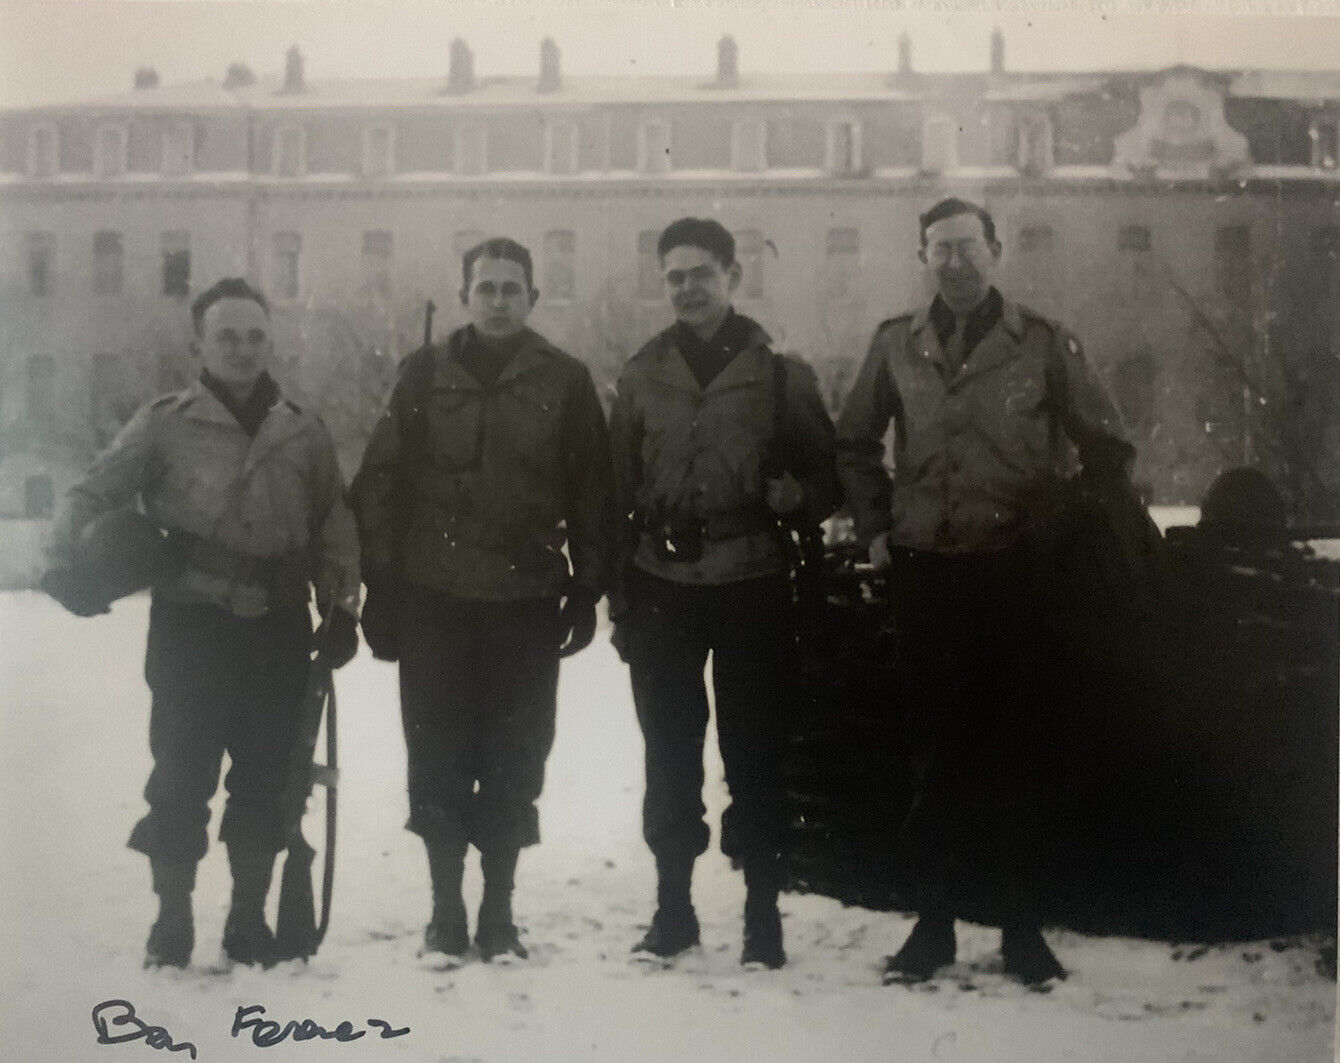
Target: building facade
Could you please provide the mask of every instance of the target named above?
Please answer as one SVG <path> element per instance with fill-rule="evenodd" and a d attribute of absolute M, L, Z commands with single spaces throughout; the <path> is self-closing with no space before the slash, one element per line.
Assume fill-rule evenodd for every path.
<path fill-rule="evenodd" d="M 285 382 L 324 413 L 353 464 L 399 357 L 421 342 L 425 302 L 437 304 L 439 336 L 459 318 L 460 253 L 486 235 L 508 234 L 533 249 L 541 298 L 533 324 L 589 363 L 607 393 L 622 361 L 667 320 L 654 246 L 661 227 L 685 213 L 719 217 L 736 235 L 744 274 L 738 306 L 815 366 L 835 407 L 878 321 L 924 301 L 916 215 L 945 194 L 980 200 L 995 214 L 1004 248 L 1002 288 L 1074 328 L 1119 400 L 1141 452 L 1138 475 L 1158 502 L 1196 502 L 1219 469 L 1246 461 L 1270 469 L 1306 514 L 1333 516 L 1340 490 L 1340 343 L 1336 319 L 1340 288 L 1340 74 L 1191 69 L 1036 75 L 1007 71 L 999 37 L 985 73 L 919 74 L 904 38 L 893 73 L 781 77 L 741 74 L 735 42 L 721 41 L 715 73 L 702 78 L 565 78 L 553 42 L 542 45 L 539 78 L 477 78 L 468 46 L 456 41 L 445 79 L 309 83 L 294 48 L 281 81 L 161 86 L 150 76 L 122 97 L 0 113 L 0 514 L 40 520 L 68 481 L 139 403 L 194 376 L 188 309 L 190 293 L 224 275 L 248 275 L 271 296 Z"/>

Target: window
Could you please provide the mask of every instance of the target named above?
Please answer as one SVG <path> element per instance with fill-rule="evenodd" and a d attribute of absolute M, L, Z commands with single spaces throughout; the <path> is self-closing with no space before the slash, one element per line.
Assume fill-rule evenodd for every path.
<path fill-rule="evenodd" d="M 93 173 L 96 178 L 112 178 L 122 176 L 127 169 L 127 129 L 121 125 L 104 125 L 97 128 L 94 142 Z"/>
<path fill-rule="evenodd" d="M 54 233 L 46 232 L 35 232 L 27 234 L 27 266 L 28 290 L 30 295 L 41 297 L 51 296 L 54 287 L 55 245 Z"/>
<path fill-rule="evenodd" d="M 474 229 L 458 230 L 453 237 L 453 248 L 455 259 L 458 265 L 462 263 L 463 257 L 468 251 L 484 241 L 486 235 L 480 230 Z M 462 288 L 466 284 L 463 274 L 461 280 Z"/>
<path fill-rule="evenodd" d="M 1335 119 L 1319 119 L 1314 121 L 1309 131 L 1312 144 L 1312 165 L 1319 168 L 1335 169 L 1340 161 L 1340 123 Z"/>
<path fill-rule="evenodd" d="M 35 426 L 48 427 L 54 422 L 54 361 L 50 356 L 42 355 L 29 356 L 27 363 L 27 417 Z"/>
<path fill-rule="evenodd" d="M 1050 169 L 1053 164 L 1053 136 L 1051 123 L 1045 114 L 1026 114 L 1020 118 L 1018 125 L 1017 166 L 1025 174 L 1040 174 Z"/>
<path fill-rule="evenodd" d="M 839 299 L 852 294 L 858 274 L 860 246 L 859 231 L 854 228 L 835 228 L 829 230 L 827 238 L 826 271 L 826 293 L 830 299 Z"/>
<path fill-rule="evenodd" d="M 298 298 L 300 290 L 300 261 L 302 245 L 301 234 L 294 232 L 276 232 L 273 237 L 272 271 L 271 286 L 273 296 L 280 301 L 292 301 Z"/>
<path fill-rule="evenodd" d="M 393 131 L 388 127 L 375 127 L 365 130 L 363 146 L 363 176 L 370 178 L 385 178 L 391 176 L 394 171 L 393 156 Z"/>
<path fill-rule="evenodd" d="M 195 127 L 191 122 L 182 120 L 169 123 L 164 130 L 162 168 L 165 176 L 183 176 L 193 172 L 195 163 Z"/>
<path fill-rule="evenodd" d="M 393 253 L 393 237 L 390 232 L 382 230 L 373 230 L 362 233 L 362 258 L 365 281 L 372 294 L 383 301 L 389 299 L 391 292 L 391 265 Z"/>
<path fill-rule="evenodd" d="M 468 176 L 487 173 L 487 127 L 481 123 L 467 123 L 457 127 L 455 141 L 456 174 Z"/>
<path fill-rule="evenodd" d="M 748 299 L 762 299 L 765 293 L 764 258 L 765 241 L 762 232 L 752 229 L 747 229 L 739 232 L 736 237 L 737 253 L 742 269 L 741 294 Z"/>
<path fill-rule="evenodd" d="M 122 233 L 112 231 L 101 231 L 94 234 L 93 249 L 93 292 L 97 295 L 121 295 L 123 280 L 123 262 L 124 258 Z"/>
<path fill-rule="evenodd" d="M 1236 224 L 1218 227 L 1215 236 L 1215 273 L 1216 287 L 1232 308 L 1244 309 L 1250 305 L 1251 293 L 1250 228 L 1245 225 Z"/>
<path fill-rule="evenodd" d="M 754 172 L 766 169 L 766 138 L 767 128 L 766 121 L 759 119 L 748 119 L 735 122 L 732 131 L 732 169 L 743 172 Z"/>
<path fill-rule="evenodd" d="M 1129 426 L 1136 429 L 1146 429 L 1154 417 L 1156 405 L 1156 385 L 1158 377 L 1158 368 L 1150 352 L 1142 349 L 1124 358 L 1117 366 L 1113 375 L 1113 390 L 1124 419 Z"/>
<path fill-rule="evenodd" d="M 645 230 L 638 233 L 637 244 L 638 259 L 637 296 L 641 301 L 657 301 L 663 297 L 663 278 L 657 248 L 659 233 L 655 230 Z"/>
<path fill-rule="evenodd" d="M 651 120 L 642 123 L 639 132 L 638 170 L 647 173 L 665 173 L 670 171 L 672 165 L 671 148 L 671 128 L 668 122 L 661 120 Z"/>
<path fill-rule="evenodd" d="M 831 173 L 840 175 L 853 173 L 861 169 L 861 127 L 854 121 L 836 121 L 828 123 L 826 151 L 827 170 Z"/>
<path fill-rule="evenodd" d="M 548 300 L 565 302 L 573 299 L 575 294 L 575 233 L 570 230 L 554 230 L 546 233 L 543 241 L 544 275 L 541 287 L 542 293 Z"/>
<path fill-rule="evenodd" d="M 30 129 L 28 137 L 26 170 L 30 177 L 41 179 L 52 177 L 59 172 L 59 141 L 57 129 L 51 125 L 39 125 Z"/>
<path fill-rule="evenodd" d="M 120 356 L 115 353 L 100 353 L 93 355 L 90 378 L 90 418 L 99 447 L 104 446 L 112 439 L 133 412 L 133 405 L 127 403 L 125 396 L 125 374 Z"/>
<path fill-rule="evenodd" d="M 305 133 L 301 126 L 287 125 L 276 128 L 274 140 L 273 173 L 280 177 L 299 177 L 305 172 Z"/>
<path fill-rule="evenodd" d="M 1139 225 L 1127 225 L 1120 228 L 1118 239 L 1118 250 L 1123 253 L 1141 254 L 1150 252 L 1152 246 L 1151 233 L 1148 227 Z"/>
<path fill-rule="evenodd" d="M 958 164 L 958 124 L 952 117 L 938 116 L 927 119 L 923 128 L 922 170 L 931 173 L 942 173 L 955 169 Z"/>
<path fill-rule="evenodd" d="M 24 481 L 24 516 L 33 519 L 49 519 L 52 515 L 54 507 L 54 490 L 52 478 L 48 475 L 41 474 L 26 477 Z"/>
<path fill-rule="evenodd" d="M 1024 226 L 1020 229 L 1018 241 L 1019 251 L 1024 254 L 1048 253 L 1054 249 L 1055 242 L 1053 229 L 1049 226 L 1044 224 Z"/>
<path fill-rule="evenodd" d="M 163 234 L 161 238 L 162 292 L 164 296 L 183 298 L 189 295 L 190 288 L 191 266 L 190 235 L 183 231 L 171 231 Z"/>
<path fill-rule="evenodd" d="M 577 173 L 579 169 L 578 156 L 578 128 L 575 122 L 559 121 L 545 124 L 545 159 L 544 168 L 546 173 L 560 175 Z"/>

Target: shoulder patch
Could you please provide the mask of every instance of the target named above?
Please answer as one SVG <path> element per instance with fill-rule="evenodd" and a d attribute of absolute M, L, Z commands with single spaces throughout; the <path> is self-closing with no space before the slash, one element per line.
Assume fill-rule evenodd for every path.
<path fill-rule="evenodd" d="M 888 328 L 906 321 L 910 321 L 915 316 L 914 312 L 909 312 L 886 319 L 879 324 L 876 331 L 882 331 Z"/>

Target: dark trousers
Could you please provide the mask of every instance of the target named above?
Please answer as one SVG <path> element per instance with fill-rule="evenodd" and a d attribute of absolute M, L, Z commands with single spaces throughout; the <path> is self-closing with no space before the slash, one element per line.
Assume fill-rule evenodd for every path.
<path fill-rule="evenodd" d="M 285 609 L 257 618 L 241 618 L 213 605 L 176 603 L 155 598 L 151 605 L 145 671 L 152 698 L 149 738 L 154 765 L 144 792 L 151 811 L 135 825 L 128 845 L 156 859 L 171 862 L 199 861 L 207 849 L 208 803 L 217 789 L 223 753 L 227 752 L 232 763 L 224 781 L 227 795 L 219 839 L 245 848 L 277 851 L 285 845 L 280 802 L 289 755 L 295 739 L 309 666 L 312 628 L 306 608 Z"/>
<path fill-rule="evenodd" d="M 471 842 L 482 851 L 525 847 L 539 842 L 538 813 L 534 805 L 543 788 L 545 763 L 554 741 L 560 640 L 557 599 L 490 601 L 457 598 L 428 588 L 408 587 L 402 592 L 398 624 L 401 706 L 408 758 L 409 829 L 428 840 L 456 844 Z"/>
<path fill-rule="evenodd" d="M 900 837 L 917 882 L 920 909 L 1005 925 L 1036 924 L 1040 915 L 1052 822 L 1064 792 L 1055 755 L 1059 706 L 1051 637 L 1020 550 L 964 555 L 895 551 L 890 579 L 903 663 L 915 703 L 907 708 L 926 744 L 914 803 Z"/>
<path fill-rule="evenodd" d="M 704 780 L 703 751 L 709 708 L 704 681 L 705 664 L 710 650 L 718 736 L 731 803 L 722 817 L 721 849 L 738 861 L 779 852 L 785 826 L 781 766 L 788 736 L 791 686 L 787 677 L 792 658 L 793 611 L 788 578 L 782 574 L 715 586 L 685 586 L 635 571 L 632 581 L 627 647 L 635 705 L 645 744 L 646 789 L 643 807 L 643 838 L 660 858 L 693 858 L 706 850 L 710 838 L 702 796 Z"/>

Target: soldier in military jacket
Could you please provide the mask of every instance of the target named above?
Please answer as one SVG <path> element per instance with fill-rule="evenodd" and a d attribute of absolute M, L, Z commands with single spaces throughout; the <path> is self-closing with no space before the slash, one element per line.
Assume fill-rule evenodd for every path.
<path fill-rule="evenodd" d="M 919 920 L 901 950 L 887 961 L 886 981 L 922 980 L 955 959 L 954 917 L 987 913 L 1002 924 L 1005 971 L 1029 983 L 1065 974 L 1040 932 L 1039 862 L 1046 847 L 1050 795 L 1045 788 L 1048 712 L 1065 710 L 1049 692 L 1044 619 L 1025 554 L 1028 528 L 1041 518 L 1037 503 L 1077 456 L 1092 483 L 1124 485 L 1133 450 L 1124 440 L 1117 411 L 1087 364 L 1078 341 L 1066 328 L 1004 298 L 990 282 L 1002 250 L 989 212 L 963 200 L 946 199 L 920 217 L 920 257 L 938 287 L 931 305 L 881 324 L 838 422 L 838 468 L 859 538 L 877 567 L 888 570 L 907 670 L 935 738 L 906 833 L 919 883 Z M 884 441 L 890 419 L 895 422 L 891 478 L 884 465 Z"/>
<path fill-rule="evenodd" d="M 148 855 L 161 910 L 148 938 L 146 965 L 187 965 L 194 942 L 191 897 L 198 862 L 207 849 L 206 824 L 225 749 L 231 759 L 220 837 L 226 843 L 233 879 L 232 902 L 224 930 L 224 951 L 237 962 L 269 964 L 275 944 L 262 914 L 277 851 L 285 846 L 281 798 L 314 645 L 338 668 L 356 653 L 359 577 L 356 533 L 331 437 L 317 416 L 284 399 L 267 370 L 273 352 L 266 299 L 241 279 L 225 279 L 199 295 L 191 309 L 204 369 L 195 384 L 141 407 L 70 493 L 57 514 L 45 588 L 79 616 L 105 611 L 96 573 L 80 569 L 78 545 L 82 531 L 100 516 L 137 503 L 165 531 L 180 562 L 153 586 L 145 672 L 152 695 L 149 741 L 154 763 L 145 792 L 150 811 L 133 829 L 129 846 Z M 308 605 L 313 589 L 324 621 L 314 637 Z"/>
<path fill-rule="evenodd" d="M 604 416 L 588 369 L 524 324 L 537 298 L 529 250 L 512 240 L 495 237 L 465 253 L 461 299 L 471 321 L 438 346 L 427 346 L 406 357 L 385 411 L 372 433 L 352 490 L 368 590 L 363 631 L 375 655 L 399 662 L 401 708 L 408 753 L 409 828 L 425 841 L 433 894 L 432 916 L 425 930 L 423 957 L 436 966 L 455 966 L 471 944 L 460 883 L 469 844 L 479 849 L 485 885 L 474 938 L 484 960 L 526 958 L 511 909 L 519 851 L 540 841 L 536 802 L 554 737 L 559 660 L 589 645 L 596 626 L 596 605 L 605 590 L 611 525 L 609 441 Z"/>
<path fill-rule="evenodd" d="M 669 225 L 657 248 L 677 322 L 650 340 L 624 367 L 611 417 L 619 513 L 630 516 L 618 592 L 610 597 L 617 641 L 630 667 L 635 706 L 645 742 L 644 836 L 657 861 L 657 906 L 649 931 L 634 951 L 665 960 L 699 942 L 699 926 L 691 901 L 691 870 L 710 839 L 703 802 L 703 743 L 709 710 L 703 669 L 710 651 L 719 741 L 732 802 L 722 818 L 721 850 L 743 865 L 747 889 L 742 963 L 776 968 L 785 962 L 778 908 L 779 854 L 784 823 L 781 760 L 785 742 L 793 623 L 787 553 L 778 517 L 814 527 L 837 506 L 833 428 L 820 398 L 815 375 L 803 361 L 774 354 L 765 331 L 730 305 L 741 275 L 732 235 L 717 221 L 688 218 Z"/>

